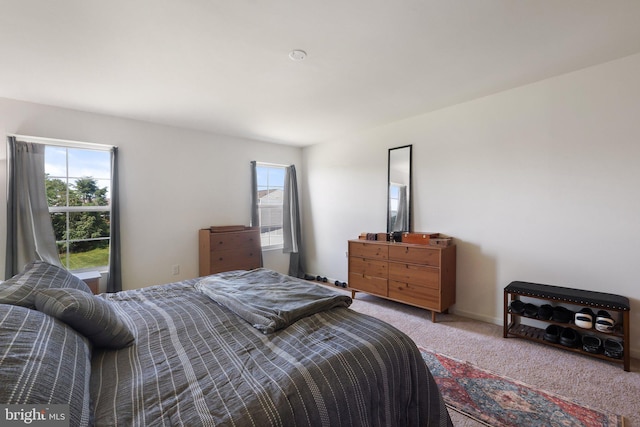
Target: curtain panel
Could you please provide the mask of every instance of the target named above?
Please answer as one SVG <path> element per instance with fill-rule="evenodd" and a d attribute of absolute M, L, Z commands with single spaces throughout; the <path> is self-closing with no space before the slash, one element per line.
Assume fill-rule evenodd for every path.
<path fill-rule="evenodd" d="M 6 279 L 20 272 L 26 263 L 36 260 L 42 260 L 54 265 L 61 266 L 57 249 L 54 232 L 48 208 L 46 193 L 44 165 L 45 145 L 20 141 L 11 136 L 8 140 L 8 178 L 7 201 L 7 231 L 5 273 Z"/>
<path fill-rule="evenodd" d="M 259 227 L 259 207 L 258 194 L 257 171 L 257 161 L 250 161 L 251 173 L 251 218 L 250 227 Z"/>
<path fill-rule="evenodd" d="M 259 205 L 258 190 L 257 167 L 257 161 L 250 161 L 251 175 L 251 216 L 250 227 L 260 227 L 259 216 Z M 260 266 L 264 267 L 262 251 L 260 251 Z"/>
<path fill-rule="evenodd" d="M 303 278 L 305 274 L 304 255 L 302 249 L 302 241 L 297 182 L 296 167 L 292 165 L 286 168 L 284 187 L 283 214 L 283 253 L 290 253 L 289 275 L 294 277 Z"/>
<path fill-rule="evenodd" d="M 109 265 L 109 270 L 107 280 L 107 292 L 118 292 L 122 290 L 121 266 L 120 241 L 120 223 L 119 200 L 118 156 L 118 148 L 114 146 L 111 150 L 111 203 L 110 226 L 110 242 Z"/>

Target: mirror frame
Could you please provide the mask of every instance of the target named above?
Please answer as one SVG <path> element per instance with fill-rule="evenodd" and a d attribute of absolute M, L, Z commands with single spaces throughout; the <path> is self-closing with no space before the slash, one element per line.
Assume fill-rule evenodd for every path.
<path fill-rule="evenodd" d="M 391 217 L 391 167 L 392 153 L 397 150 L 408 150 L 408 176 L 407 207 L 407 230 L 397 230 L 395 231 L 410 232 L 412 228 L 412 195 L 413 191 L 412 174 L 412 144 L 391 148 L 388 151 L 388 169 L 387 192 L 387 234 L 392 233 L 392 227 L 390 223 Z"/>

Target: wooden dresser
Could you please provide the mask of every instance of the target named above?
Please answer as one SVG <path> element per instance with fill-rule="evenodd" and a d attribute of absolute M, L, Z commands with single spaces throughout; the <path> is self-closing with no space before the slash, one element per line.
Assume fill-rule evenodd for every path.
<path fill-rule="evenodd" d="M 350 240 L 348 254 L 349 286 L 352 290 L 352 297 L 355 298 L 355 292 L 360 291 L 392 300 L 427 309 L 432 312 L 432 321 L 436 322 L 436 313 L 446 312 L 451 305 L 455 304 L 456 270 L 456 245 L 442 247 L 416 244 L 361 240 Z"/>
<path fill-rule="evenodd" d="M 259 227 L 229 226 L 222 227 L 213 227 L 199 230 L 199 275 L 204 276 L 224 271 L 239 270 L 247 270 L 261 267 L 261 249 Z"/>

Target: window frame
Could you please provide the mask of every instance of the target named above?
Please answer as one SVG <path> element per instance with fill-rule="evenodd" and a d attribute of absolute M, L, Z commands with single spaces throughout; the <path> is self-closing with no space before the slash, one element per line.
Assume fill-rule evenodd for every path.
<path fill-rule="evenodd" d="M 29 142 L 34 142 L 46 146 L 59 148 L 92 151 L 99 151 L 111 153 L 115 146 L 100 144 L 55 139 L 30 137 L 25 139 Z M 69 239 L 69 232 L 70 225 L 67 217 L 65 240 L 56 240 L 57 245 L 63 243 L 67 244 L 67 250 L 64 263 L 62 258 L 60 261 L 66 269 L 74 273 L 90 271 L 108 271 L 110 267 L 110 260 L 108 260 L 106 265 L 84 267 L 77 269 L 71 269 L 69 263 L 69 256 L 71 252 L 68 245 L 73 242 L 81 242 L 107 240 L 109 244 L 108 248 L 110 253 L 111 239 L 111 233 L 106 237 L 100 237 L 84 239 Z M 90 212 L 107 212 L 110 219 L 112 205 L 110 200 L 108 205 L 104 206 L 69 206 L 68 188 L 67 186 L 67 195 L 66 206 L 48 206 L 48 211 L 50 216 L 55 213 L 62 213 L 66 214 Z M 55 175 L 50 176 L 51 179 L 61 179 L 69 186 L 81 177 L 69 177 L 68 150 L 66 153 L 66 171 L 65 176 Z M 113 182 L 113 172 L 109 162 L 109 177 L 90 177 L 103 182 L 108 180 L 108 185 L 110 189 Z"/>
<path fill-rule="evenodd" d="M 266 190 L 273 189 L 282 189 L 283 197 L 280 203 L 261 204 L 261 199 L 257 196 L 258 206 L 259 229 L 261 240 L 261 249 L 264 251 L 284 249 L 284 240 L 282 235 L 283 227 L 284 183 L 287 165 L 276 164 L 256 161 L 257 176 L 259 173 L 258 168 L 281 170 L 284 172 L 283 177 L 282 186 L 270 186 L 269 182 L 267 182 Z M 262 224 L 263 212 L 263 207 L 271 209 L 276 208 L 274 209 L 280 208 L 280 221 L 276 224 L 270 224 L 269 227 L 274 225 L 278 226 L 282 236 L 279 243 L 271 244 L 271 236 L 269 236 L 269 242 L 265 245 L 263 234 L 263 227 L 267 227 Z M 258 196 L 262 187 L 258 181 L 257 186 Z"/>

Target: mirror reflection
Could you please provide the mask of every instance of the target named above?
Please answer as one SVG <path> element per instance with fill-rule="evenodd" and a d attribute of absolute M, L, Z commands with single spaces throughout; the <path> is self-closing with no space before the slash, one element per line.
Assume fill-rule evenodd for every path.
<path fill-rule="evenodd" d="M 398 147 L 389 149 L 388 160 L 388 195 L 387 218 L 387 232 L 390 233 L 395 231 L 404 232 L 410 231 L 411 217 L 411 173 L 412 145 Z"/>

